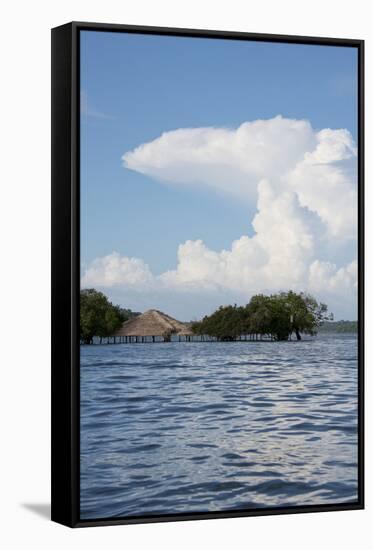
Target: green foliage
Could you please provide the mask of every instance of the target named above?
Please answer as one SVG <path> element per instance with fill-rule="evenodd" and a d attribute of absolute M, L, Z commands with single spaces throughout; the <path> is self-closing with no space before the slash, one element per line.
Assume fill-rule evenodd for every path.
<path fill-rule="evenodd" d="M 119 307 L 112 304 L 103 293 L 99 292 L 94 289 L 83 289 L 80 293 L 80 340 L 86 344 L 91 344 L 94 336 L 103 337 L 109 336 L 119 329 L 124 320 L 127 320 Z"/>
<path fill-rule="evenodd" d="M 199 322 L 192 323 L 192 330 L 197 334 L 206 334 L 215 337 L 220 340 L 233 340 L 244 334 L 251 334 L 264 335 L 279 340 L 288 340 L 294 332 L 297 338 L 301 340 L 301 333 L 315 335 L 318 329 L 326 319 L 332 318 L 327 312 L 327 306 L 322 303 L 318 303 L 314 297 L 308 294 L 289 291 L 270 295 L 269 296 L 261 294 L 253 296 L 247 305 L 242 307 L 232 306 L 222 306 L 210 316 L 206 316 Z"/>
<path fill-rule="evenodd" d="M 206 334 L 217 337 L 219 339 L 225 341 L 233 340 L 245 332 L 245 326 L 244 322 L 245 316 L 243 307 L 239 307 L 235 306 L 222 306 L 210 316 L 206 316 L 199 322 L 192 323 L 191 328 L 194 333 L 202 335 Z"/>
<path fill-rule="evenodd" d="M 123 321 L 126 321 L 134 317 L 141 315 L 141 312 L 135 312 L 130 309 L 122 308 L 120 308 L 120 312 L 123 318 Z"/>
<path fill-rule="evenodd" d="M 273 298 L 282 314 L 284 319 L 284 324 L 280 323 L 281 328 L 287 329 L 288 337 L 294 332 L 298 340 L 301 340 L 301 333 L 312 335 L 316 334 L 318 329 L 324 321 L 332 319 L 333 315 L 328 315 L 326 304 L 317 302 L 315 298 L 309 294 L 301 293 L 298 294 L 292 291 L 286 292 L 282 292 L 273 296 Z M 281 336 L 277 333 L 278 339 L 288 339 Z"/>

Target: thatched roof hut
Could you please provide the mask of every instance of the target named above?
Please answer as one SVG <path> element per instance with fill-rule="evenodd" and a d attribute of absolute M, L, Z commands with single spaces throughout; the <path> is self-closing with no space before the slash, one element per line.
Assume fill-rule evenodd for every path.
<path fill-rule="evenodd" d="M 113 336 L 125 336 L 146 337 L 148 336 L 155 337 L 159 336 L 165 339 L 169 339 L 173 334 L 181 336 L 187 336 L 193 334 L 187 325 L 155 309 L 151 309 L 140 315 L 132 318 L 123 323 L 122 327 Z"/>

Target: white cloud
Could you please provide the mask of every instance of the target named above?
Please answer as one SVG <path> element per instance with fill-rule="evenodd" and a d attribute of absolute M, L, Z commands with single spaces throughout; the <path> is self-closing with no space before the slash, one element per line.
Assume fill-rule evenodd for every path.
<path fill-rule="evenodd" d="M 230 250 L 215 252 L 208 249 L 201 240 L 189 241 L 179 246 L 177 270 L 164 273 L 161 278 L 171 285 L 202 285 L 228 288 L 232 290 L 239 288 L 249 291 L 299 286 L 305 280 L 307 261 L 313 257 L 314 239 L 312 232 L 312 216 L 301 207 L 295 194 L 290 192 L 275 193 L 266 179 L 262 180 L 258 187 L 258 211 L 252 223 L 256 233 L 253 237 L 244 236 L 233 242 Z"/>
<path fill-rule="evenodd" d="M 109 289 L 141 289 L 142 297 L 156 293 L 160 301 L 171 292 L 188 308 L 193 303 L 200 315 L 198 298 L 203 290 L 216 306 L 223 302 L 225 297 L 245 301 L 255 292 L 293 288 L 313 292 L 321 299 L 326 298 L 334 311 L 348 312 L 351 318 L 356 317 L 356 148 L 349 131 L 325 129 L 316 132 L 307 121 L 278 118 L 243 123 L 238 129 L 214 128 L 181 129 L 165 133 L 150 143 L 144 144 L 122 156 L 125 166 L 172 185 L 206 185 L 213 191 L 230 194 L 250 204 L 256 204 L 257 212 L 252 221 L 253 237 L 245 235 L 233 242 L 229 250 L 212 251 L 200 239 L 179 244 L 177 268 L 155 276 L 141 259 L 122 257 L 116 253 L 97 259 L 89 265 L 83 276 L 82 285 L 103 287 Z M 339 246 L 349 258 L 346 264 L 340 265 L 324 259 L 330 250 Z M 342 308 L 339 303 L 342 297 L 346 298 Z"/>
<path fill-rule="evenodd" d="M 136 258 L 130 258 L 121 256 L 116 251 L 106 256 L 95 259 L 87 268 L 83 275 L 81 283 L 83 287 L 88 287 L 97 286 L 110 288 L 119 285 L 123 285 L 130 287 L 140 285 L 149 286 L 153 279 L 153 277 L 148 266 L 143 260 Z"/>
<path fill-rule="evenodd" d="M 349 291 L 356 292 L 358 271 L 357 266 L 357 261 L 355 260 L 346 266 L 339 268 L 334 264 L 330 262 L 322 262 L 316 259 L 311 265 L 309 271 L 309 286 L 312 291 L 321 292 L 335 293 L 342 297 L 346 295 Z"/>
<path fill-rule="evenodd" d="M 297 194 L 302 205 L 317 213 L 322 221 L 326 224 L 330 236 L 337 239 L 350 238 L 356 238 L 357 207 L 356 168 L 356 157 L 357 151 L 351 135 L 347 130 L 334 130 L 326 129 L 317 133 L 317 147 L 312 151 L 306 152 L 303 158 L 288 175 L 288 180 L 291 186 Z"/>
<path fill-rule="evenodd" d="M 343 129 L 334 130 L 330 129 L 315 131 L 307 120 L 293 120 L 278 116 L 272 119 L 246 122 L 236 129 L 220 128 L 188 128 L 165 132 L 158 138 L 124 154 L 122 158 L 125 167 L 172 185 L 204 185 L 213 190 L 232 195 L 251 204 L 256 203 L 259 180 L 268 179 L 275 189 L 292 190 L 297 194 L 301 204 L 316 213 L 325 225 L 330 237 L 335 238 L 355 237 L 356 227 L 356 209 L 350 207 L 356 203 L 356 147 L 350 133 Z"/>
<path fill-rule="evenodd" d="M 272 119 L 246 122 L 236 129 L 207 127 L 179 129 L 163 133 L 160 137 L 133 150 L 125 153 L 122 158 L 125 167 L 175 185 L 203 184 L 212 189 L 224 192 L 249 201 L 255 200 L 258 181 L 264 178 L 277 178 L 303 158 L 305 151 L 313 149 L 317 144 L 315 134 L 309 122 L 304 120 L 291 120 L 278 116 Z"/>

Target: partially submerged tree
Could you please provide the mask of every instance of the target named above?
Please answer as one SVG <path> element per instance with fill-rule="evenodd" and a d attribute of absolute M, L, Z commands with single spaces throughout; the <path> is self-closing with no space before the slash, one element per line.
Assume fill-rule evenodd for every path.
<path fill-rule="evenodd" d="M 333 315 L 328 313 L 326 304 L 317 302 L 317 300 L 311 295 L 302 292 L 298 294 L 292 291 L 285 293 L 281 293 L 278 295 L 279 299 L 283 303 L 283 307 L 287 310 L 290 321 L 290 335 L 294 332 L 296 335 L 297 340 L 301 340 L 301 333 L 312 335 L 316 334 L 318 329 L 325 320 L 333 320 Z"/>
<path fill-rule="evenodd" d="M 252 297 L 249 303 L 245 307 L 247 317 L 246 328 L 248 334 L 272 335 L 273 327 L 274 310 L 272 297 L 261 294 Z"/>
<path fill-rule="evenodd" d="M 294 332 L 297 339 L 301 340 L 301 333 L 315 335 L 319 326 L 326 320 L 330 320 L 332 316 L 327 314 L 327 306 L 322 303 L 318 303 L 316 299 L 308 294 L 289 291 L 270 295 L 269 296 L 261 294 L 253 296 L 248 304 L 244 307 L 232 306 L 222 306 L 211 315 L 205 317 L 199 322 L 192 323 L 192 330 L 197 334 L 204 334 L 212 336 L 224 341 L 234 340 L 239 336 L 245 334 L 252 334 L 268 336 L 280 341 L 289 339 Z"/>
<path fill-rule="evenodd" d="M 243 307 L 239 307 L 235 306 L 222 306 L 211 315 L 209 316 L 205 316 L 201 321 L 192 323 L 192 331 L 196 334 L 213 336 L 223 341 L 232 341 L 245 332 L 245 312 Z"/>
<path fill-rule="evenodd" d="M 104 294 L 93 289 L 83 289 L 80 293 L 80 340 L 86 344 L 92 343 L 94 335 L 101 338 L 112 335 L 115 331 L 119 329 L 126 317 L 122 313 L 119 307 L 112 304 Z"/>

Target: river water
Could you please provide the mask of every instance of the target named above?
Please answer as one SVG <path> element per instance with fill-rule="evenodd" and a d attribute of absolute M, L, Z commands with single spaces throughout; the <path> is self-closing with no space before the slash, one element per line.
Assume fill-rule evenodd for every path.
<path fill-rule="evenodd" d="M 182 343 L 81 346 L 81 519 L 221 511 L 278 506 L 311 505 L 353 502 L 357 499 L 357 340 L 355 335 L 324 334 L 312 341 L 288 342 Z"/>

